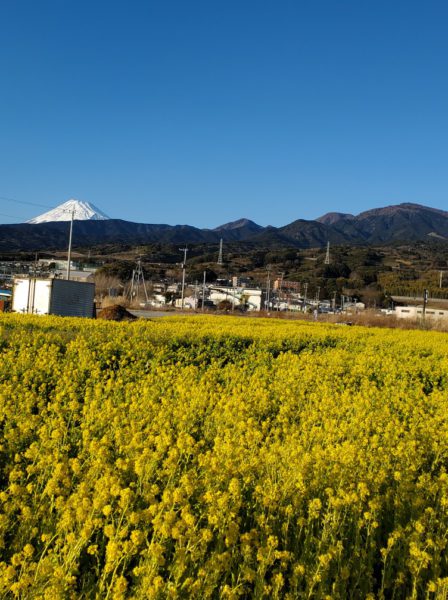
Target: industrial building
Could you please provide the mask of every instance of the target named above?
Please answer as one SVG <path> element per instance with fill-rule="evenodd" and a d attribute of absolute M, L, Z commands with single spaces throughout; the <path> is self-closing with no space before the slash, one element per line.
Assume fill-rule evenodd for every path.
<path fill-rule="evenodd" d="M 14 280 L 12 310 L 19 313 L 45 315 L 50 314 L 63 316 L 94 317 L 94 304 L 95 288 L 94 284 L 61 279 L 17 278 Z"/>

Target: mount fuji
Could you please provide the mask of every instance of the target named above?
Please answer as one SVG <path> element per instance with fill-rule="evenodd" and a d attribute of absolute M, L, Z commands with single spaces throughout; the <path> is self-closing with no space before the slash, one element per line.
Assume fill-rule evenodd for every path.
<path fill-rule="evenodd" d="M 72 211 L 74 220 L 90 221 L 109 220 L 109 217 L 92 204 L 74 199 L 70 199 L 51 210 L 28 221 L 29 224 L 36 224 L 63 221 L 70 221 L 71 219 Z"/>

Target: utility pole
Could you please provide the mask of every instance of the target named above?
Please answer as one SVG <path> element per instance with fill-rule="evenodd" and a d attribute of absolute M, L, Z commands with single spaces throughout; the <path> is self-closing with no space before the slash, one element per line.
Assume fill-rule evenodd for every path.
<path fill-rule="evenodd" d="M 217 264 L 220 265 L 224 264 L 223 263 L 223 240 L 221 237 L 220 242 L 219 251 Z"/>
<path fill-rule="evenodd" d="M 67 270 L 66 279 L 70 281 L 70 270 L 72 243 L 73 222 L 74 220 L 75 207 L 72 208 L 71 215 L 70 225 L 69 236 L 69 244 L 68 249 L 67 266 Z"/>
<path fill-rule="evenodd" d="M 181 308 L 183 311 L 184 307 L 184 301 L 185 281 L 186 262 L 186 258 L 188 250 L 187 246 L 184 247 L 186 248 L 182 248 L 178 250 L 185 252 L 184 253 L 183 262 L 181 266 L 182 268 L 182 278 L 181 297 Z"/>
<path fill-rule="evenodd" d="M 206 281 L 206 270 L 204 270 L 203 275 L 203 279 L 202 298 L 202 312 L 204 311 L 205 299 Z"/>
<path fill-rule="evenodd" d="M 267 272 L 266 292 L 266 306 L 268 311 L 269 311 L 270 299 L 270 270 L 268 267 Z"/>
<path fill-rule="evenodd" d="M 439 276 L 439 288 L 442 288 L 443 272 L 444 271 L 440 271 Z"/>
<path fill-rule="evenodd" d="M 282 291 L 283 279 L 285 273 L 283 272 L 280 273 L 281 277 L 280 282 L 278 290 L 277 305 L 277 313 L 280 309 L 280 303 Z"/>
<path fill-rule="evenodd" d="M 138 301 L 140 286 L 141 284 L 143 287 L 146 302 L 149 302 L 143 271 L 141 263 L 141 257 L 138 257 L 137 262 L 136 269 L 133 270 L 130 294 L 131 303 L 134 297 Z"/>
<path fill-rule="evenodd" d="M 326 254 L 324 263 L 325 265 L 329 265 L 330 263 L 330 243 L 328 240 L 327 245 Z"/>
<path fill-rule="evenodd" d="M 306 312 L 306 304 L 307 296 L 308 284 L 306 281 L 304 284 L 304 291 L 303 304 L 304 312 Z"/>
<path fill-rule="evenodd" d="M 428 289 L 424 289 L 423 300 L 423 315 L 422 313 L 423 319 L 425 319 L 426 315 L 426 310 L 428 299 Z"/>

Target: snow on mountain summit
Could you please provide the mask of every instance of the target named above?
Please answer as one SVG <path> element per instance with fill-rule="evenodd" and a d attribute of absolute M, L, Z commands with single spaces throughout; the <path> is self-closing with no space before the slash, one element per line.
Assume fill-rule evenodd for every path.
<path fill-rule="evenodd" d="M 92 204 L 74 199 L 70 199 L 51 210 L 28 221 L 29 224 L 36 224 L 48 222 L 63 221 L 70 221 L 72 213 L 74 209 L 74 220 L 108 220 L 109 217 Z"/>

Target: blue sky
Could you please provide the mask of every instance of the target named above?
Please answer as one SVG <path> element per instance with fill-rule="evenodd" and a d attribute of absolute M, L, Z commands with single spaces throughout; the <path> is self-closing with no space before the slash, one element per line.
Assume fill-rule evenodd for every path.
<path fill-rule="evenodd" d="M 313 219 L 328 211 L 354 212 L 401 202 L 415 202 L 448 210 L 448 3 L 440 1 L 383 0 L 277 0 L 178 0 L 154 1 L 17 0 L 0 4 L 0 223 L 17 222 L 46 211 L 23 201 L 53 207 L 72 197 L 91 202 L 112 217 L 147 223 L 189 224 L 209 228 L 244 216 L 264 225 L 284 225 L 298 218 Z"/>

